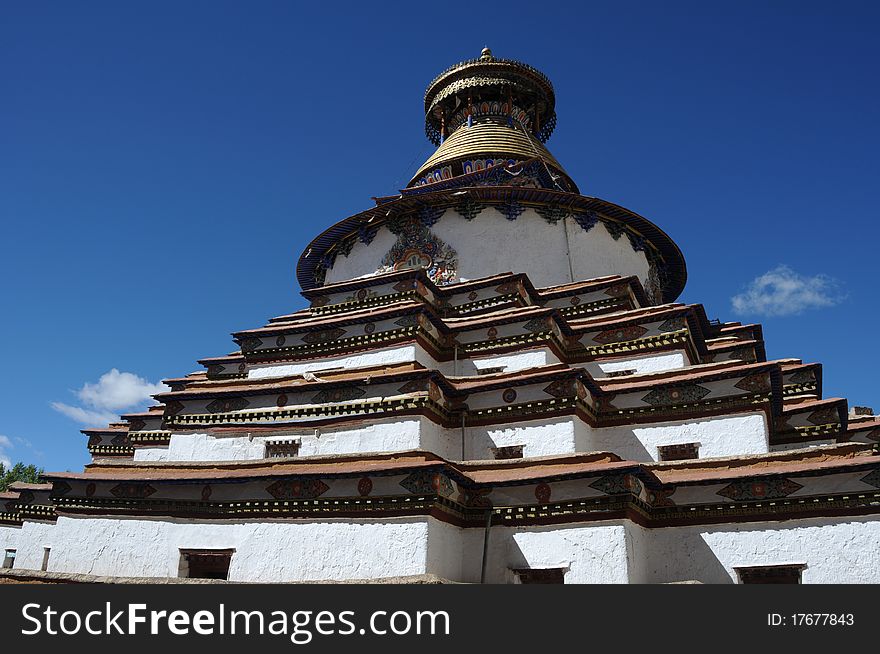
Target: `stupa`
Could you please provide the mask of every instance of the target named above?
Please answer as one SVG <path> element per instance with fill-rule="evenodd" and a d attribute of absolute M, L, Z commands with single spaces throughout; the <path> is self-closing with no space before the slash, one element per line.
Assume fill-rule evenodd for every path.
<path fill-rule="evenodd" d="M 486 48 L 479 58 L 458 63 L 431 81 L 424 98 L 426 135 L 438 147 L 401 191 L 328 228 L 304 248 L 296 274 L 308 307 L 234 334 L 235 352 L 200 360 L 203 370 L 166 381 L 171 390 L 155 396 L 159 404 L 104 428 L 84 430 L 92 461 L 82 472 L 45 474 L 45 484 L 19 484 L 0 497 L 0 540 L 8 575 L 24 570 L 99 576 L 217 578 L 238 581 L 429 579 L 479 583 L 764 583 L 880 582 L 880 422 L 870 410 L 822 396 L 822 367 L 796 359 L 767 361 L 760 325 L 710 320 L 701 305 L 676 303 L 687 279 L 684 257 L 671 238 L 646 218 L 611 202 L 584 195 L 545 145 L 556 126 L 554 86 L 544 74 L 525 63 L 496 57 Z"/>

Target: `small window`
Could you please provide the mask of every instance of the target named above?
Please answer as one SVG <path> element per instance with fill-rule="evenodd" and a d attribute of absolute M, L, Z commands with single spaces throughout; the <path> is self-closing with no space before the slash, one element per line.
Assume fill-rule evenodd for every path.
<path fill-rule="evenodd" d="M 505 371 L 505 366 L 496 367 L 478 368 L 477 375 L 487 375 L 501 373 Z"/>
<path fill-rule="evenodd" d="M 793 564 L 795 565 L 761 566 L 735 568 L 741 584 L 801 584 L 801 579 L 802 571 L 806 566 L 802 564 Z"/>
<path fill-rule="evenodd" d="M 514 569 L 513 571 L 517 576 L 520 584 L 564 584 L 565 568 L 542 568 L 540 569 Z"/>
<path fill-rule="evenodd" d="M 41 571 L 48 571 L 48 566 L 51 549 L 50 547 L 44 547 L 43 557 L 41 567 Z"/>
<path fill-rule="evenodd" d="M 234 549 L 226 550 L 181 550 L 180 577 L 185 578 L 212 579 L 228 579 L 229 570 Z"/>
<path fill-rule="evenodd" d="M 298 456 L 300 445 L 300 440 L 286 440 L 282 441 L 266 441 L 265 458 L 271 458 L 294 457 Z"/>
<path fill-rule="evenodd" d="M 496 460 L 511 459 L 519 459 L 523 458 L 524 445 L 511 445 L 502 447 L 492 448 L 493 453 Z"/>
<path fill-rule="evenodd" d="M 14 563 L 16 554 L 16 549 L 6 549 L 4 558 L 2 568 L 6 569 L 10 569 L 14 567 Z"/>
<path fill-rule="evenodd" d="M 699 443 L 683 443 L 664 446 L 658 446 L 659 461 L 672 461 L 692 459 L 698 459 Z"/>
<path fill-rule="evenodd" d="M 619 377 L 635 375 L 637 371 L 636 369 L 622 369 L 618 370 L 607 371 L 605 375 L 610 378 L 615 377 Z"/>

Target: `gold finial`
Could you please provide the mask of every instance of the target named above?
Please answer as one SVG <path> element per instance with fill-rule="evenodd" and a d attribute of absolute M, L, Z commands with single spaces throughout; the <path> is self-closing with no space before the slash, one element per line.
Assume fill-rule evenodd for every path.
<path fill-rule="evenodd" d="M 480 61 L 489 61 L 493 59 L 492 52 L 488 47 L 484 47 L 481 52 Z"/>

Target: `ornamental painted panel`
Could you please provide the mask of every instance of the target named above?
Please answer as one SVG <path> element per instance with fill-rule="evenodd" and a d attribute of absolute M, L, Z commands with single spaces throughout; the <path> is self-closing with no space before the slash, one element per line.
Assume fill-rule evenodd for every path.
<path fill-rule="evenodd" d="M 206 410 L 210 413 L 223 413 L 243 410 L 249 406 L 249 402 L 246 398 L 239 397 L 235 398 L 221 399 L 219 398 L 214 400 L 206 406 Z"/>
<path fill-rule="evenodd" d="M 735 384 L 735 388 L 754 393 L 765 393 L 771 391 L 771 386 L 768 373 L 758 373 L 746 377 L 742 379 Z"/>
<path fill-rule="evenodd" d="M 537 317 L 539 318 L 534 318 L 523 324 L 523 329 L 532 333 L 537 333 L 552 330 L 552 322 L 550 318 L 546 317 Z"/>
<path fill-rule="evenodd" d="M 95 434 L 89 435 L 87 446 L 90 448 L 100 445 L 102 441 L 102 436 Z"/>
<path fill-rule="evenodd" d="M 630 326 L 606 330 L 593 337 L 593 341 L 600 344 L 608 344 L 638 339 L 649 331 L 640 325 L 632 325 Z"/>
<path fill-rule="evenodd" d="M 470 489 L 461 487 L 459 497 L 461 503 L 466 506 L 471 507 L 488 508 L 492 506 L 491 500 L 488 496 L 492 493 L 492 487 L 487 487 Z"/>
<path fill-rule="evenodd" d="M 552 492 L 551 487 L 546 483 L 541 483 L 536 485 L 534 493 L 536 498 L 540 503 L 545 504 L 549 502 Z"/>
<path fill-rule="evenodd" d="M 701 386 L 694 384 L 695 385 L 673 387 L 659 388 L 654 389 L 643 397 L 642 401 L 653 406 L 659 406 L 679 404 L 699 401 L 711 392 L 710 390 Z"/>
<path fill-rule="evenodd" d="M 411 493 L 416 494 L 432 494 L 436 493 L 445 497 L 451 496 L 454 491 L 454 486 L 448 477 L 439 472 L 428 470 L 422 470 L 410 474 L 400 482 L 400 485 Z"/>
<path fill-rule="evenodd" d="M 639 495 L 642 489 L 642 484 L 635 476 L 628 474 L 616 475 L 602 477 L 590 484 L 590 487 L 600 491 L 608 495 L 615 495 L 629 493 L 635 495 Z"/>
<path fill-rule="evenodd" d="M 253 352 L 263 344 L 262 340 L 258 338 L 244 338 L 241 343 L 241 352 L 246 353 Z"/>
<path fill-rule="evenodd" d="M 830 406 L 812 412 L 807 418 L 809 422 L 815 425 L 822 425 L 836 423 L 840 422 L 840 415 L 836 406 Z"/>
<path fill-rule="evenodd" d="M 405 279 L 397 282 L 392 288 L 395 292 L 404 292 L 412 290 L 417 287 L 416 280 L 409 279 Z"/>
<path fill-rule="evenodd" d="M 307 478 L 291 478 L 279 480 L 268 486 L 266 489 L 275 499 L 310 499 L 318 497 L 329 490 L 329 486 L 319 479 Z"/>
<path fill-rule="evenodd" d="M 112 495 L 119 498 L 142 499 L 149 497 L 157 491 L 150 485 L 145 483 L 129 482 L 123 482 L 113 487 L 110 491 Z"/>
<path fill-rule="evenodd" d="M 53 483 L 51 494 L 53 496 L 60 496 L 70 492 L 71 488 L 70 484 L 62 480 Z"/>
<path fill-rule="evenodd" d="M 572 379 L 556 380 L 543 389 L 544 392 L 556 398 L 568 397 L 572 397 L 576 395 L 578 390 L 576 380 Z"/>
<path fill-rule="evenodd" d="M 327 296 L 317 296 L 312 298 L 310 306 L 314 308 L 319 308 L 325 306 L 331 302 L 331 298 Z"/>
<path fill-rule="evenodd" d="M 622 298 L 627 297 L 629 293 L 629 289 L 628 285 L 623 283 L 619 283 L 611 286 L 604 291 L 604 294 L 613 298 Z"/>
<path fill-rule="evenodd" d="M 505 402 L 509 404 L 515 401 L 517 397 L 517 393 L 515 389 L 509 388 L 504 390 L 502 394 L 502 398 Z"/>
<path fill-rule="evenodd" d="M 280 408 L 285 407 L 288 403 L 288 396 L 283 393 L 278 396 L 276 402 L 276 406 Z"/>
<path fill-rule="evenodd" d="M 129 432 L 140 431 L 144 429 L 146 425 L 145 420 L 137 419 L 129 422 Z"/>
<path fill-rule="evenodd" d="M 380 262 L 380 271 L 391 270 L 425 269 L 429 277 L 437 284 L 447 284 L 456 280 L 458 265 L 458 256 L 455 250 L 431 232 L 429 226 L 418 217 L 395 219 L 392 231 L 397 234 L 397 240 Z"/>
<path fill-rule="evenodd" d="M 95 495 L 96 489 L 96 485 L 94 482 L 90 482 L 86 487 L 85 491 L 87 497 L 91 497 Z"/>
<path fill-rule="evenodd" d="M 807 368 L 794 372 L 788 379 L 789 383 L 794 384 L 800 384 L 815 382 L 815 377 L 813 369 Z"/>
<path fill-rule="evenodd" d="M 469 199 L 466 200 L 455 206 L 454 209 L 457 213 L 467 220 L 473 220 L 486 206 Z"/>
<path fill-rule="evenodd" d="M 302 341 L 310 345 L 334 341 L 346 334 L 346 330 L 341 328 L 337 328 L 333 329 L 328 329 L 313 331 L 302 336 Z"/>
<path fill-rule="evenodd" d="M 357 387 L 338 387 L 340 388 L 326 389 L 321 391 L 312 398 L 312 403 L 317 404 L 351 401 L 363 397 L 366 393 L 365 389 Z"/>
<path fill-rule="evenodd" d="M 283 335 L 279 335 L 276 339 L 275 343 L 277 347 L 281 347 L 285 345 L 286 341 L 286 337 Z"/>
<path fill-rule="evenodd" d="M 399 388 L 398 393 L 405 394 L 428 391 L 428 379 L 417 379 L 406 383 Z"/>
<path fill-rule="evenodd" d="M 880 488 L 880 468 L 877 468 L 868 473 L 868 474 L 860 479 L 863 483 L 867 484 L 876 488 Z"/>
<path fill-rule="evenodd" d="M 801 484 L 785 478 L 777 478 L 775 479 L 748 479 L 731 483 L 718 491 L 717 495 L 736 501 L 745 501 L 783 498 L 803 488 Z"/>
<path fill-rule="evenodd" d="M 175 415 L 183 411 L 183 403 L 176 400 L 170 400 L 165 403 L 165 413 L 171 416 Z"/>
<path fill-rule="evenodd" d="M 406 328 L 409 327 L 414 327 L 419 325 L 419 316 L 416 314 L 411 314 L 403 316 L 394 322 L 395 325 Z"/>
<path fill-rule="evenodd" d="M 129 444 L 128 438 L 128 434 L 119 434 L 111 439 L 111 444 L 115 446 L 124 446 Z"/>
<path fill-rule="evenodd" d="M 685 315 L 679 315 L 666 320 L 657 327 L 657 330 L 661 332 L 674 332 L 682 330 L 687 327 L 687 320 Z"/>
<path fill-rule="evenodd" d="M 359 480 L 357 487 L 360 496 L 367 496 L 371 493 L 373 486 L 372 480 L 368 477 L 364 477 Z"/>
<path fill-rule="evenodd" d="M 202 501 L 208 501 L 212 494 L 212 488 L 210 484 L 207 484 L 202 488 L 200 497 Z"/>
<path fill-rule="evenodd" d="M 519 293 L 521 287 L 518 282 L 508 282 L 503 284 L 502 284 L 495 288 L 495 292 L 500 295 L 514 294 Z"/>
<path fill-rule="evenodd" d="M 675 506 L 675 501 L 670 497 L 675 493 L 675 488 L 670 489 L 652 490 L 646 490 L 646 501 L 652 506 L 658 507 Z"/>

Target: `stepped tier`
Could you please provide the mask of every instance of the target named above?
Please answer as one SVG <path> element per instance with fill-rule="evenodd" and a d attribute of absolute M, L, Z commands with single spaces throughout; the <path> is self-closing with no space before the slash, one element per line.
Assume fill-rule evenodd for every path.
<path fill-rule="evenodd" d="M 53 503 L 58 514 L 150 515 L 237 520 L 245 518 L 288 517 L 312 518 L 321 517 L 370 518 L 429 515 L 462 527 L 483 527 L 486 510 L 492 511 L 497 524 L 545 524 L 626 518 L 646 527 L 788 518 L 821 515 L 855 515 L 874 511 L 880 496 L 880 456 L 868 445 L 846 444 L 749 457 L 648 464 L 624 460 L 610 453 L 590 453 L 525 460 L 450 462 L 427 452 L 404 452 L 325 459 L 296 458 L 233 464 L 184 462 L 172 464 L 105 462 L 88 465 L 84 473 L 53 473 L 47 477 L 53 482 Z M 36 496 L 7 499 L 12 513 L 32 510 L 47 498 Z"/>

